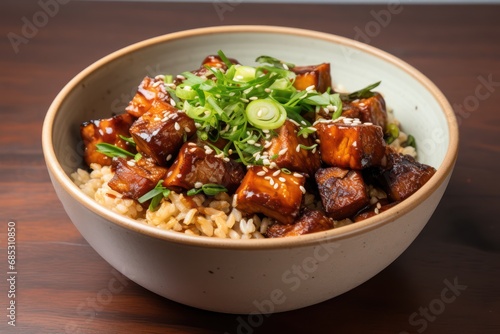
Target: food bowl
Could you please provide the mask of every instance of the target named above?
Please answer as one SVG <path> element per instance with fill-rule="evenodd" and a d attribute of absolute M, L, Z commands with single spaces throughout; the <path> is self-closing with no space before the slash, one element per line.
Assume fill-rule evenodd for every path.
<path fill-rule="evenodd" d="M 457 124 L 452 109 L 444 96 L 429 79 L 408 64 L 385 52 L 350 39 L 324 33 L 291 28 L 263 26 L 225 26 L 182 31 L 150 39 L 119 50 L 99 60 L 81 72 L 64 87 L 49 108 L 43 127 L 43 150 L 52 183 L 69 217 L 88 243 L 108 262 L 126 276 L 143 287 L 169 299 L 198 308 L 225 313 L 273 313 L 302 308 L 334 297 L 352 289 L 371 278 L 390 264 L 410 245 L 428 221 L 445 191 L 457 157 L 458 137 Z M 334 85 L 341 85 L 349 92 L 381 80 L 382 84 L 378 88 L 407 132 L 413 134 L 418 143 L 418 160 L 437 169 L 433 177 L 420 189 L 400 204 L 371 218 L 347 226 L 301 236 L 272 239 L 238 240 L 192 236 L 173 231 L 165 231 L 122 216 L 103 207 L 87 196 L 73 183 L 70 174 L 83 165 L 79 125 L 86 120 L 110 117 L 113 112 L 122 112 L 144 75 L 173 74 L 197 68 L 205 55 L 214 54 L 220 49 L 243 64 L 253 64 L 257 56 L 268 55 L 297 64 L 306 65 L 331 62 Z"/>

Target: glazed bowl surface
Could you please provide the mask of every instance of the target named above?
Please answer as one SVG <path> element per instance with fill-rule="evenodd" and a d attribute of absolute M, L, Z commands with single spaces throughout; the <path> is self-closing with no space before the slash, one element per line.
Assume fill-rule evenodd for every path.
<path fill-rule="evenodd" d="M 266 26 L 225 26 L 203 28 L 173 33 L 143 41 L 115 52 L 97 61 L 77 75 L 62 89 L 50 107 L 44 122 L 42 138 L 45 159 L 54 188 L 72 222 L 92 247 L 112 266 L 143 287 L 169 299 L 198 308 L 225 313 L 273 313 L 302 308 L 337 296 L 365 282 L 390 264 L 409 246 L 426 224 L 437 206 L 446 188 L 457 157 L 458 137 L 457 123 L 450 105 L 437 87 L 416 69 L 390 54 L 359 42 L 334 35 L 301 29 Z M 192 236 L 148 226 L 110 211 L 85 195 L 72 181 L 70 174 L 83 165 L 81 140 L 79 134 L 80 123 L 89 120 L 109 117 L 114 113 L 121 113 L 145 75 L 174 74 L 197 68 L 205 56 L 216 53 L 219 49 L 242 64 L 255 64 L 255 57 L 268 55 L 300 65 L 331 63 L 334 86 L 341 86 L 350 92 L 382 80 L 378 88 L 405 130 L 416 138 L 418 146 L 418 160 L 437 169 L 436 174 L 417 192 L 395 207 L 363 221 L 336 229 L 301 236 L 274 239 L 237 240 Z"/>

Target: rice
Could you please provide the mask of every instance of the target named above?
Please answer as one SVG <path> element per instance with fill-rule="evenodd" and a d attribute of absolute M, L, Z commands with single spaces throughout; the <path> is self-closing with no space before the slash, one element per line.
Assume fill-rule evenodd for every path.
<path fill-rule="evenodd" d="M 171 230 L 191 235 L 237 239 L 245 239 L 264 238 L 267 227 L 275 221 L 267 217 L 262 220 L 256 215 L 246 217 L 237 209 L 232 206 L 232 197 L 225 193 L 220 193 L 212 197 L 201 194 L 189 196 L 171 191 L 168 198 L 164 198 L 155 211 L 146 210 L 141 204 L 134 200 L 125 198 L 119 193 L 111 189 L 108 184 L 114 174 L 110 166 L 102 166 L 98 164 L 91 164 L 91 172 L 79 169 L 71 175 L 74 182 L 85 194 L 101 205 L 115 212 L 136 220 L 144 224 L 167 230 Z"/>

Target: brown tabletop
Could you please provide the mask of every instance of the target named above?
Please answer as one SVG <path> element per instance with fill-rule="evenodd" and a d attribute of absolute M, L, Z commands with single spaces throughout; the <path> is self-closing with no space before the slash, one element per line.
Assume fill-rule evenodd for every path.
<path fill-rule="evenodd" d="M 0 157 L 0 333 L 406 333 L 500 333 L 500 227 L 498 211 L 500 200 L 498 169 L 500 165 L 500 6 L 378 6 L 249 4 L 244 1 L 215 1 L 204 4 L 183 3 L 83 2 L 63 0 L 0 1 L 0 83 Z M 190 28 L 232 24 L 260 24 L 290 26 L 323 31 L 357 39 L 392 53 L 419 69 L 439 86 L 454 107 L 460 122 L 461 143 L 458 161 L 446 193 L 429 223 L 411 246 L 391 265 L 366 283 L 334 299 L 303 309 L 269 316 L 256 326 L 249 326 L 249 317 L 208 312 L 181 305 L 153 294 L 120 275 L 91 248 L 71 223 L 56 196 L 46 171 L 40 143 L 42 121 L 49 105 L 62 86 L 82 69 L 106 54 L 143 39 Z M 7 247 L 8 229 L 16 224 L 15 286 L 9 273 Z M 15 327 L 8 325 L 10 313 L 15 313 Z M 15 311 L 9 310 L 11 301 L 15 301 Z"/>

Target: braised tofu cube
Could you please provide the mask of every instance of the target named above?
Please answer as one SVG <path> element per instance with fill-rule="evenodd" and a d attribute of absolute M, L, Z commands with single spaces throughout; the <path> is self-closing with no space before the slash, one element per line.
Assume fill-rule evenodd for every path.
<path fill-rule="evenodd" d="M 315 149 L 308 150 L 299 146 L 310 147 L 315 144 L 314 140 L 311 135 L 305 138 L 301 135 L 297 136 L 299 129 L 297 125 L 287 119 L 282 126 L 276 130 L 277 134 L 278 135 L 268 140 L 272 143 L 265 151 L 270 158 L 274 156 L 277 158 L 270 160 L 275 162 L 279 168 L 286 168 L 290 170 L 307 174 L 312 177 L 316 171 L 321 165 L 319 150 Z M 264 147 L 270 145 L 265 142 L 263 142 Z"/>
<path fill-rule="evenodd" d="M 362 124 L 358 121 L 349 119 L 344 119 L 336 121 L 323 121 L 316 122 L 317 135 L 320 140 L 320 144 L 321 158 L 324 163 L 330 166 L 360 170 L 370 166 L 376 166 L 381 164 L 385 155 L 385 143 L 382 128 L 374 125 Z"/>
<path fill-rule="evenodd" d="M 388 150 L 387 159 L 387 164 L 386 168 L 380 168 L 380 173 L 378 179 L 390 198 L 394 201 L 401 201 L 407 198 L 419 189 L 433 176 L 436 171 L 433 167 L 418 162 L 411 156 L 397 153 L 392 150 Z"/>
<path fill-rule="evenodd" d="M 228 67 L 220 57 L 221 56 L 215 55 L 208 55 L 202 62 L 200 68 L 192 72 L 194 75 L 202 77 L 202 76 L 207 77 L 209 77 L 213 75 L 212 70 L 211 72 L 210 68 L 215 69 L 219 69 L 225 71 Z M 238 61 L 234 59 L 230 58 L 229 57 L 229 61 L 234 64 L 238 64 Z M 179 84 L 182 80 L 178 82 Z"/>
<path fill-rule="evenodd" d="M 134 139 L 138 151 L 142 154 L 150 157 L 154 159 L 158 165 L 166 166 L 171 164 L 174 158 L 185 141 L 195 134 L 196 130 L 194 121 L 183 112 L 170 105 L 156 99 L 149 110 L 136 120 L 130 129 L 130 132 Z"/>
<path fill-rule="evenodd" d="M 137 91 L 133 98 L 129 103 L 125 110 L 131 115 L 137 118 L 141 116 L 150 109 L 152 105 L 155 100 L 160 100 L 165 102 L 170 100 L 170 96 L 166 91 L 163 84 L 163 80 L 159 79 L 155 79 L 150 77 L 145 77 L 138 87 Z"/>
<path fill-rule="evenodd" d="M 307 87 L 314 86 L 317 91 L 323 93 L 327 91 L 327 89 L 331 87 L 332 82 L 330 68 L 330 63 L 323 63 L 318 65 L 304 66 L 296 66 L 290 69 L 297 75 L 293 84 L 297 90 L 305 90 Z"/>
<path fill-rule="evenodd" d="M 353 218 L 354 222 L 358 222 L 368 218 L 372 217 L 393 207 L 399 203 L 400 202 L 393 202 L 383 201 L 379 202 L 378 202 L 363 210 L 359 213 Z"/>
<path fill-rule="evenodd" d="M 328 215 L 334 219 L 339 220 L 352 216 L 369 204 L 369 199 L 366 187 L 360 171 L 348 170 L 336 167 L 329 167 L 317 171 L 315 176 L 322 203 Z"/>
<path fill-rule="evenodd" d="M 128 198 L 137 199 L 139 198 L 154 188 L 161 179 L 165 176 L 167 169 L 156 165 L 151 159 L 146 158 L 142 158 L 137 161 L 135 160 L 127 160 L 123 158 L 113 158 L 112 168 L 114 172 L 113 178 L 108 183 L 110 188 L 122 194 Z"/>
<path fill-rule="evenodd" d="M 372 97 L 360 99 L 355 100 L 343 103 L 343 109 L 342 116 L 350 118 L 358 118 L 362 122 L 369 122 L 375 125 L 379 126 L 383 129 L 385 129 L 387 124 L 387 114 L 385 101 L 382 95 L 376 92 Z"/>
<path fill-rule="evenodd" d="M 325 231 L 333 228 L 333 220 L 325 215 L 323 212 L 316 210 L 312 210 L 304 208 L 296 221 L 292 224 L 286 224 L 276 223 L 269 226 L 266 231 L 264 236 L 271 238 L 294 236 L 302 235 L 316 232 Z"/>
<path fill-rule="evenodd" d="M 175 190 L 180 189 L 187 189 L 198 188 L 205 184 L 216 184 L 224 186 L 231 194 L 235 191 L 245 176 L 245 170 L 244 166 L 226 157 L 218 156 L 215 151 L 208 146 L 201 147 L 191 142 L 183 144 L 175 161 L 169 169 L 164 181 L 163 185 L 168 188 Z"/>
<path fill-rule="evenodd" d="M 247 213 L 262 213 L 274 219 L 283 224 L 292 224 L 295 220 L 299 213 L 305 188 L 303 187 L 305 182 L 305 177 L 296 173 L 290 174 L 286 174 L 277 169 L 270 169 L 259 166 L 251 166 L 248 170 L 241 184 L 235 193 L 236 208 Z"/>
<path fill-rule="evenodd" d="M 129 130 L 134 120 L 129 114 L 122 114 L 107 119 L 93 120 L 83 123 L 80 128 L 80 132 L 84 143 L 84 159 L 87 164 L 96 163 L 107 166 L 111 165 L 112 160 L 113 159 L 97 151 L 96 145 L 100 143 L 108 143 L 114 145 L 131 152 L 135 154 L 135 148 L 124 140 L 119 136 L 130 137 Z"/>

